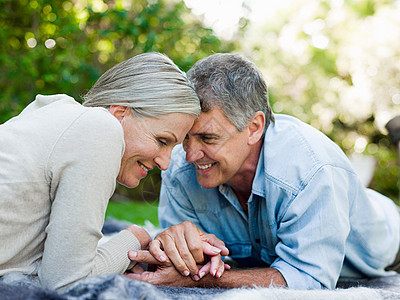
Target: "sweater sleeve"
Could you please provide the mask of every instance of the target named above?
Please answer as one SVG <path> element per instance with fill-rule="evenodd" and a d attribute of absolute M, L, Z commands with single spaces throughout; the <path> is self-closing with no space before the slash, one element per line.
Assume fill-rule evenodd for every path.
<path fill-rule="evenodd" d="M 126 252 L 132 249 L 140 249 L 140 244 L 136 237 L 128 231 L 124 230 L 104 244 L 98 247 L 98 241 L 102 237 L 101 230 L 104 222 L 105 212 L 108 202 L 115 189 L 115 182 L 119 171 L 121 158 L 124 150 L 123 131 L 118 121 L 104 109 L 88 109 L 67 127 L 54 146 L 48 160 L 46 175 L 50 184 L 50 190 L 51 208 L 49 222 L 45 230 L 47 234 L 43 254 L 41 266 L 38 272 L 41 284 L 53 289 L 63 288 L 85 277 L 108 273 L 121 273 L 126 270 L 130 262 Z"/>

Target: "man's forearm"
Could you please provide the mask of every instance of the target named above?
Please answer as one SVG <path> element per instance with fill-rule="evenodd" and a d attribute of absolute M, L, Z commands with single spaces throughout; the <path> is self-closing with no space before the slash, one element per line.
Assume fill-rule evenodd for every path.
<path fill-rule="evenodd" d="M 249 287 L 260 286 L 266 287 L 275 286 L 287 287 L 286 281 L 279 271 L 273 268 L 255 268 L 253 269 L 237 269 L 225 271 L 221 278 L 217 278 L 213 277 L 209 274 L 197 282 L 196 286 L 203 287 L 211 287 L 232 288 L 245 286 Z"/>
<path fill-rule="evenodd" d="M 151 255 L 149 251 L 130 251 L 128 255 L 131 260 L 138 262 L 157 265 L 156 271 L 144 271 L 140 266 L 136 265 L 131 273 L 126 274 L 126 276 L 132 279 L 144 281 L 157 285 L 196 287 L 211 287 L 232 288 L 245 286 L 249 287 L 258 286 L 268 287 L 273 286 L 277 286 L 286 287 L 287 285 L 285 280 L 279 271 L 273 268 L 264 268 L 242 269 L 226 270 L 220 278 L 214 277 L 209 273 L 198 281 L 192 280 L 191 276 L 184 276 L 179 273 L 170 261 L 160 263 Z"/>

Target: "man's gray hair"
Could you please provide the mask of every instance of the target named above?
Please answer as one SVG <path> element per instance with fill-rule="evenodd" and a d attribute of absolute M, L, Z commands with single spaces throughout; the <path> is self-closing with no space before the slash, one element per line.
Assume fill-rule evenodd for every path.
<path fill-rule="evenodd" d="M 170 113 L 183 113 L 198 116 L 200 112 L 200 103 L 192 85 L 188 80 L 185 73 L 178 68 L 167 56 L 156 52 L 146 53 L 135 56 L 115 66 L 104 73 L 97 81 L 87 94 L 83 96 L 84 101 L 83 105 L 89 107 L 103 107 L 108 108 L 112 105 L 118 105 L 130 107 L 134 115 L 146 117 L 155 117 Z"/>
<path fill-rule="evenodd" d="M 269 103 L 268 96 L 267 86 L 263 77 L 256 65 L 243 56 L 238 54 L 222 53 L 216 53 L 197 62 L 187 73 L 188 78 L 192 82 L 199 97 L 202 111 L 206 112 L 216 107 L 222 108 L 228 120 L 235 125 L 240 132 L 248 125 L 250 120 L 257 111 L 261 111 L 265 114 L 266 120 L 265 128 L 267 128 L 270 122 L 274 122 L 274 117 Z"/>

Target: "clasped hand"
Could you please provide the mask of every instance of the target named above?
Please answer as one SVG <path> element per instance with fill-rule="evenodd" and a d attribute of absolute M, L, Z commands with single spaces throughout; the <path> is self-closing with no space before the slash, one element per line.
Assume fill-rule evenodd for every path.
<path fill-rule="evenodd" d="M 214 234 L 206 234 L 189 221 L 172 226 L 155 237 L 149 244 L 148 250 L 134 251 L 129 251 L 129 258 L 134 261 L 141 263 L 146 263 L 157 267 L 151 271 L 145 271 L 138 263 L 126 276 L 130 278 L 149 282 L 155 284 L 182 286 L 196 286 L 195 282 L 208 274 L 217 278 L 221 277 L 225 270 L 231 267 L 224 263 L 221 258 L 229 254 L 229 250 L 225 246 L 224 242 L 220 241 Z"/>

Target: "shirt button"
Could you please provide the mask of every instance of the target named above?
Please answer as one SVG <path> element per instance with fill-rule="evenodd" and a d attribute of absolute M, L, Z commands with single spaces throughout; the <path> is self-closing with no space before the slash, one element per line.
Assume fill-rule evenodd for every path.
<path fill-rule="evenodd" d="M 260 243 L 260 238 L 256 238 L 255 241 L 256 243 Z"/>

